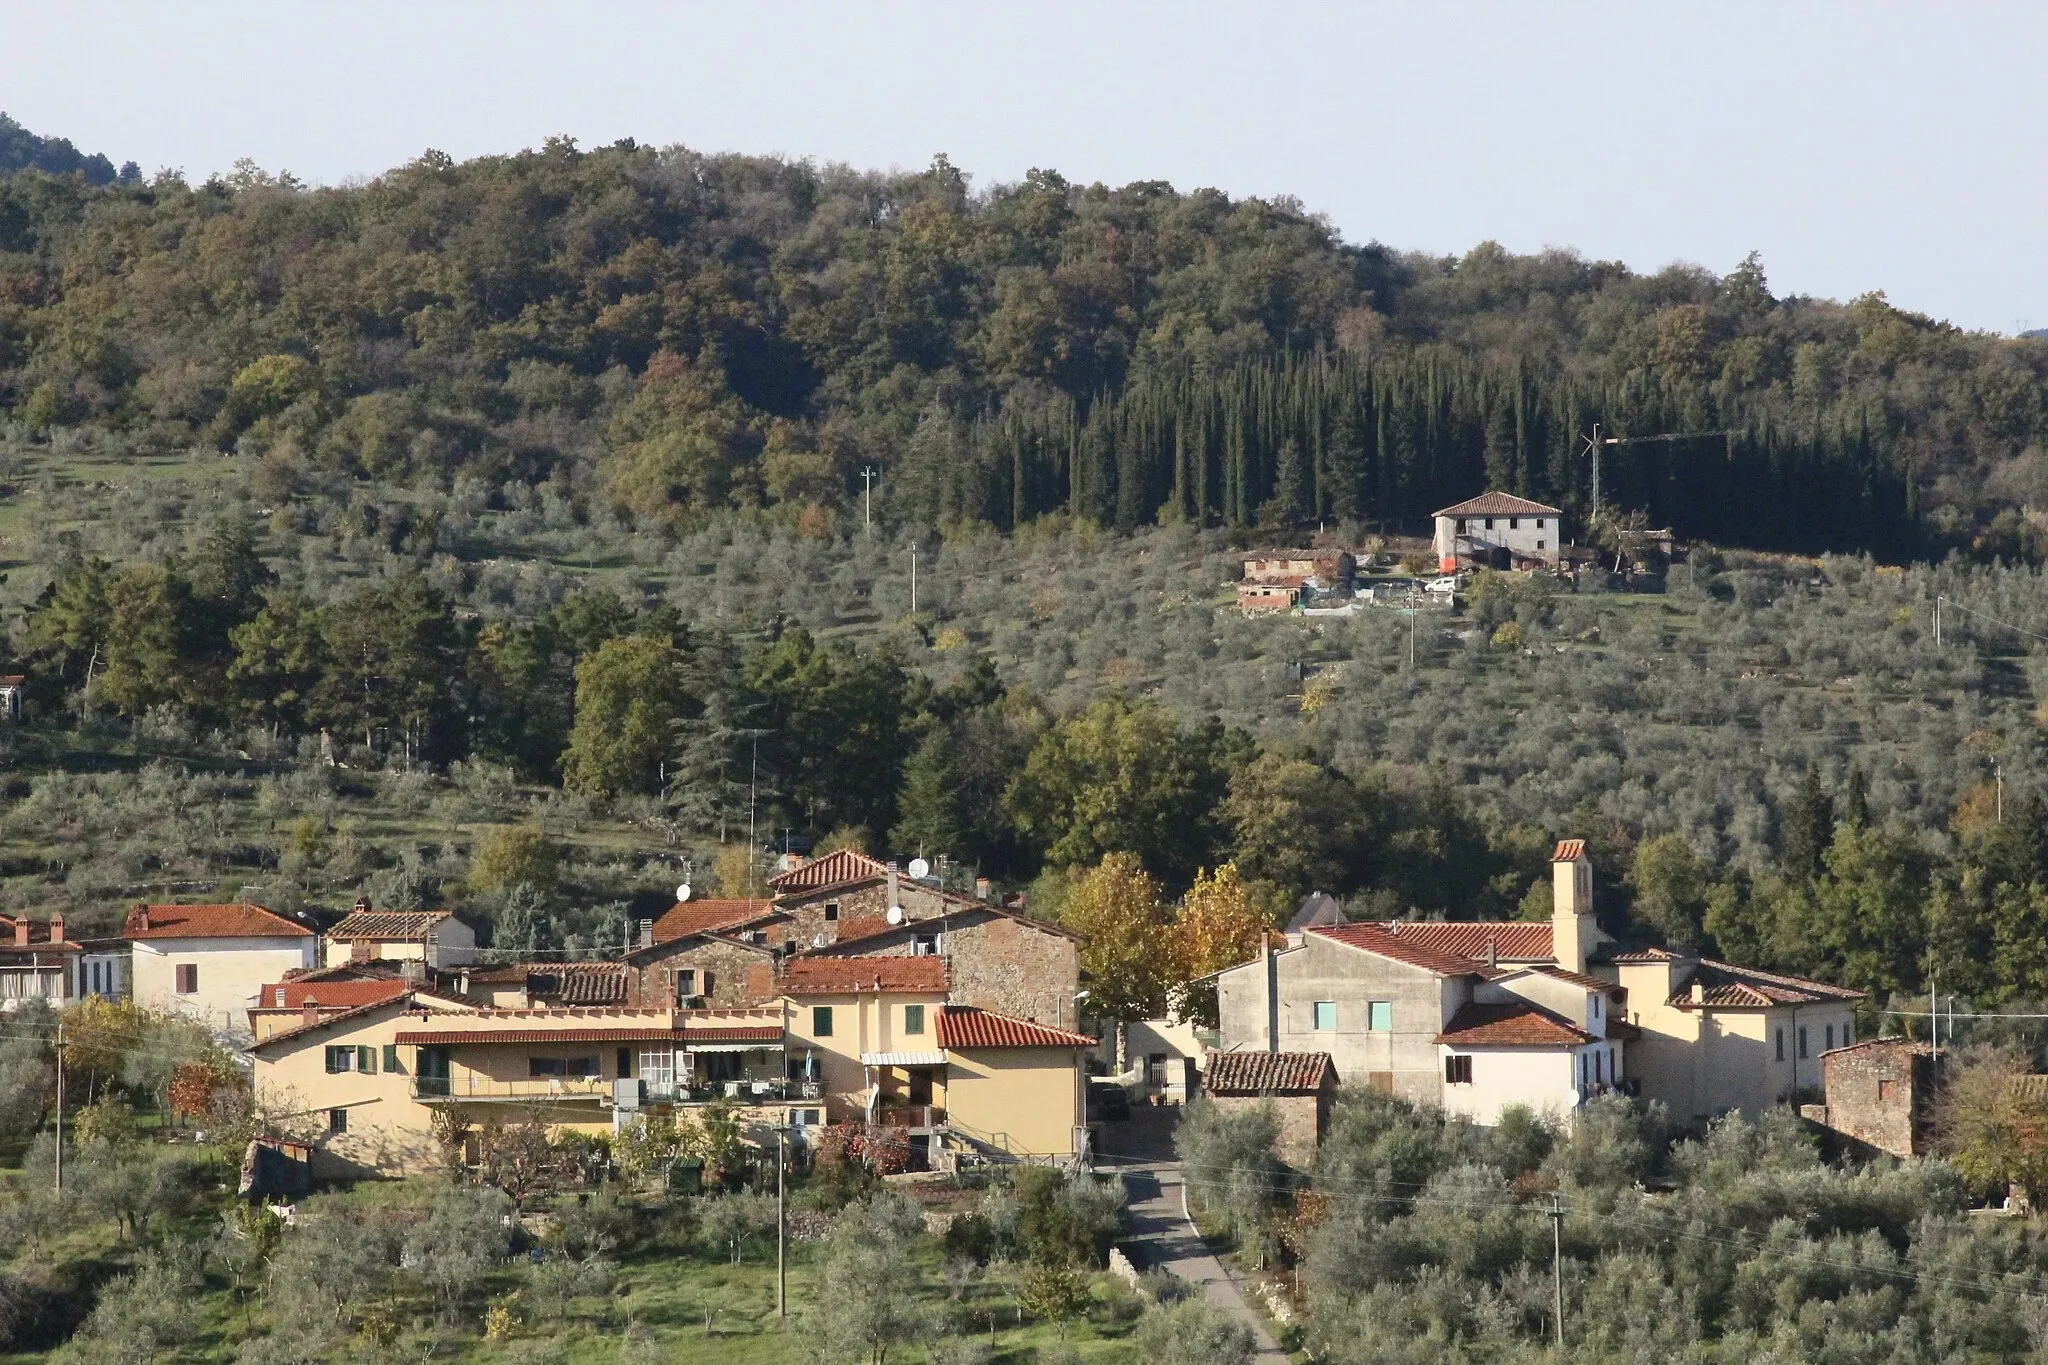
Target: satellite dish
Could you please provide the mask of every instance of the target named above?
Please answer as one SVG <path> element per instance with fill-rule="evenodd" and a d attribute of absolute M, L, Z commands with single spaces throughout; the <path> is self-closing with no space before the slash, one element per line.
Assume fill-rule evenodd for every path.
<path fill-rule="evenodd" d="M 922 857 L 912 859 L 908 865 L 909 875 L 914 879 L 923 879 L 930 873 L 930 864 Z"/>
<path fill-rule="evenodd" d="M 904 920 L 904 912 L 901 906 L 890 906 L 886 913 L 886 919 L 889 924 L 894 925 L 901 924 Z"/>
<path fill-rule="evenodd" d="M 692 887 L 686 882 L 679 885 L 676 889 L 676 898 L 679 903 L 688 901 L 692 894 Z"/>

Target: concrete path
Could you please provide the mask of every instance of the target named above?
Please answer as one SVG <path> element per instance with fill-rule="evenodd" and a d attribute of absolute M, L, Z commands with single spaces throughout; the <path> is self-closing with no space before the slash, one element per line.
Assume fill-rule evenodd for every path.
<path fill-rule="evenodd" d="M 1277 1347 L 1261 1316 L 1249 1305 L 1238 1283 L 1205 1244 L 1185 1215 L 1179 1164 L 1171 1155 L 1172 1110 L 1135 1110 L 1130 1124 L 1104 1125 L 1100 1170 L 1122 1173 L 1129 1191 L 1132 1240 L 1144 1254 L 1144 1269 L 1161 1268 L 1199 1287 L 1206 1301 L 1243 1321 L 1252 1331 L 1257 1348 L 1254 1358 L 1258 1365 L 1285 1365 L 1289 1357 Z"/>

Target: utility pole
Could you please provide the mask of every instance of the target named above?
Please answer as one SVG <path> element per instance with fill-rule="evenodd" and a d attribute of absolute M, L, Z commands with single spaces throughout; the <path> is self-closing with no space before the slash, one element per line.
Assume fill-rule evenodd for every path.
<path fill-rule="evenodd" d="M 55 1046 L 56 1054 L 55 1148 L 55 1191 L 61 1197 L 63 1190 L 63 1142 L 64 1062 L 66 1046 L 63 1034 L 63 1022 L 60 1015 L 57 1025 Z"/>
<path fill-rule="evenodd" d="M 758 768 L 758 734 L 751 741 L 750 778 L 749 788 L 748 897 L 752 898 L 756 853 L 756 799 Z"/>
<path fill-rule="evenodd" d="M 2002 825 L 2003 817 L 2003 785 L 2002 764 L 1994 758 L 1995 792 L 1995 822 Z"/>
<path fill-rule="evenodd" d="M 1938 594 L 1933 605 L 1933 628 L 1934 644 L 1938 650 L 1942 644 L 1942 603 L 1944 599 Z"/>
<path fill-rule="evenodd" d="M 1600 475 L 1600 454 L 1602 442 L 1600 424 L 1596 422 L 1592 426 L 1591 451 L 1592 460 L 1591 468 L 1592 515 L 1589 519 L 1589 526 L 1598 519 L 1600 511 L 1601 484 Z"/>
<path fill-rule="evenodd" d="M 914 542 L 910 550 L 910 611 L 913 616 L 917 610 L 917 552 Z"/>
<path fill-rule="evenodd" d="M 1564 1212 L 1560 1194 L 1553 1192 L 1549 1215 L 1553 1223 L 1554 1262 L 1554 1302 L 1555 1336 L 1557 1346 L 1561 1352 L 1564 1345 L 1564 1303 L 1561 1266 L 1561 1234 Z"/>
<path fill-rule="evenodd" d="M 864 483 L 864 530 L 870 537 L 872 533 L 872 483 L 878 472 L 871 466 L 864 466 L 861 472 Z"/>
<path fill-rule="evenodd" d="M 777 1215 L 777 1317 L 786 1317 L 786 1237 L 787 1231 L 785 1185 L 785 1173 L 787 1161 L 787 1115 L 785 1111 L 785 1124 L 777 1128 L 777 1185 L 776 1189 Z"/>
<path fill-rule="evenodd" d="M 1420 610 L 1412 607 L 1409 612 L 1410 622 L 1410 629 L 1408 645 L 1408 667 L 1410 671 L 1414 671 L 1416 664 L 1416 648 L 1417 620 Z"/>

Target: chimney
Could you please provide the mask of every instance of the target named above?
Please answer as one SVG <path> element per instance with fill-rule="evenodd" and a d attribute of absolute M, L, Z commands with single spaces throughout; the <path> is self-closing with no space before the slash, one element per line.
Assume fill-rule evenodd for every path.
<path fill-rule="evenodd" d="M 1497 969 L 1499 964 L 1497 936 L 1489 935 L 1487 946 L 1487 963 L 1490 969 Z"/>
<path fill-rule="evenodd" d="M 654 926 L 654 921 L 650 919 L 642 919 L 638 921 L 637 940 L 637 946 L 641 948 L 652 947 L 654 940 L 653 934 Z"/>
<path fill-rule="evenodd" d="M 1703 983 L 1696 974 L 1690 984 L 1690 997 L 1692 1004 L 1697 1005 L 1704 1005 L 1704 988 Z"/>
<path fill-rule="evenodd" d="M 14 946 L 18 948 L 27 948 L 30 943 L 30 922 L 25 915 L 14 920 Z"/>
<path fill-rule="evenodd" d="M 365 894 L 357 897 L 353 906 L 353 913 L 367 913 L 371 911 L 372 905 L 370 897 Z"/>
<path fill-rule="evenodd" d="M 54 914 L 50 917 L 49 926 L 49 940 L 53 945 L 65 942 L 66 928 L 65 920 L 62 914 Z"/>
<path fill-rule="evenodd" d="M 1278 1053 L 1278 1029 L 1279 1010 L 1277 972 L 1277 962 L 1270 937 L 1262 934 L 1261 944 L 1266 1000 L 1266 1050 L 1270 1053 Z"/>
<path fill-rule="evenodd" d="M 304 1001 L 302 1007 L 302 1026 L 310 1026 L 316 1024 L 320 1017 L 318 1003 L 309 995 Z"/>
<path fill-rule="evenodd" d="M 987 901 L 991 896 L 991 884 L 990 879 L 984 876 L 978 876 L 974 881 L 975 895 L 978 900 Z"/>
<path fill-rule="evenodd" d="M 358 938 L 351 941 L 350 961 L 353 965 L 373 961 L 375 945 L 372 941 L 366 938 Z"/>
<path fill-rule="evenodd" d="M 124 933 L 129 934 L 147 931 L 150 926 L 148 908 L 145 904 L 137 903 L 129 912 L 124 923 Z"/>
<path fill-rule="evenodd" d="M 1553 854 L 1553 956 L 1560 967 L 1580 974 L 1586 971 L 1588 955 L 1600 938 L 1593 912 L 1591 863 L 1585 852 L 1584 840 L 1560 840 Z"/>
<path fill-rule="evenodd" d="M 899 895 L 899 874 L 898 863 L 894 860 L 890 860 L 887 864 L 887 908 L 895 908 L 900 904 Z"/>
<path fill-rule="evenodd" d="M 457 979 L 457 986 L 458 994 L 468 996 L 470 989 L 470 969 L 465 966 L 460 969 Z"/>

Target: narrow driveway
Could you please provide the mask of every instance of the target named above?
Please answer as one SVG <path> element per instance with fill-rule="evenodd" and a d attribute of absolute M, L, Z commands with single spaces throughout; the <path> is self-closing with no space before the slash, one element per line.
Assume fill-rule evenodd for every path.
<path fill-rule="evenodd" d="M 1283 1365 L 1289 1358 L 1274 1341 L 1259 1314 L 1249 1306 L 1238 1283 L 1210 1251 L 1185 1216 L 1179 1164 L 1173 1154 L 1171 1136 L 1177 1110 L 1137 1108 L 1128 1122 L 1102 1125 L 1100 1147 L 1102 1170 L 1123 1174 L 1129 1191 L 1132 1240 L 1144 1255 L 1143 1269 L 1161 1268 L 1199 1287 L 1206 1301 L 1243 1321 L 1253 1332 L 1258 1365 Z"/>

